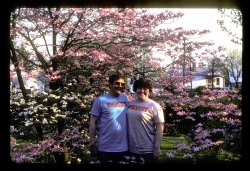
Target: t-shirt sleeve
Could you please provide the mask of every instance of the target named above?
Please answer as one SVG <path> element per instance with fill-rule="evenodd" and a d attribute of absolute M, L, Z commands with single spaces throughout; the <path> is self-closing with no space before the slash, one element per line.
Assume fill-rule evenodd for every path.
<path fill-rule="evenodd" d="M 129 99 L 127 95 L 123 94 L 120 95 L 122 99 L 122 101 L 126 103 L 126 105 L 127 107 L 129 103 Z"/>
<path fill-rule="evenodd" d="M 96 98 L 92 106 L 91 110 L 91 114 L 95 116 L 99 117 L 101 113 L 101 99 L 100 98 Z"/>
<path fill-rule="evenodd" d="M 128 96 L 125 95 L 125 100 L 127 107 L 129 105 L 129 101 L 130 101 L 128 97 Z"/>
<path fill-rule="evenodd" d="M 164 123 L 165 122 L 163 110 L 161 106 L 157 103 L 155 103 L 153 108 L 154 118 L 154 122 L 157 123 Z"/>

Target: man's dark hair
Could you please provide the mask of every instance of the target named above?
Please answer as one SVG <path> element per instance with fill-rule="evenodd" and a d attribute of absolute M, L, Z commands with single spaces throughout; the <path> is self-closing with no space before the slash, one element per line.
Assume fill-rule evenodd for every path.
<path fill-rule="evenodd" d="M 150 94 L 152 92 L 153 84 L 152 86 L 152 81 L 147 79 L 141 78 L 140 79 L 135 81 L 133 87 L 133 91 L 136 91 L 138 87 L 139 88 L 145 88 L 149 89 Z"/>
<path fill-rule="evenodd" d="M 115 81 L 119 79 L 124 79 L 125 81 L 125 77 L 119 73 L 118 73 L 111 75 L 109 78 L 109 84 L 113 84 L 114 82 Z"/>

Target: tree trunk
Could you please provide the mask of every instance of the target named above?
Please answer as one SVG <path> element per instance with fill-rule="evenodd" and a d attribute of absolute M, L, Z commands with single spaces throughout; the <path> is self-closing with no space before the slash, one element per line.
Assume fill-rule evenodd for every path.
<path fill-rule="evenodd" d="M 65 141 L 62 145 L 64 150 L 59 156 L 56 161 L 60 163 L 67 163 L 67 162 L 69 158 L 69 154 L 68 149 Z M 58 135 L 61 135 L 63 132 L 65 128 L 65 121 L 67 121 L 63 118 L 58 118 L 57 121 L 58 121 L 57 123 Z M 57 161 L 59 160 L 64 160 L 62 161 Z"/>
<path fill-rule="evenodd" d="M 38 137 L 38 141 L 42 141 L 44 138 L 43 129 L 42 128 L 42 124 L 40 123 L 36 123 L 35 126 L 35 128 L 37 132 Z"/>
<path fill-rule="evenodd" d="M 11 60 L 14 65 L 16 72 L 18 80 L 19 85 L 24 99 L 26 103 L 28 101 L 27 92 L 25 88 L 23 80 L 21 74 L 21 70 L 19 69 L 19 65 L 16 54 L 12 40 L 10 40 L 10 49 L 12 54 L 10 58 L 11 58 Z"/>

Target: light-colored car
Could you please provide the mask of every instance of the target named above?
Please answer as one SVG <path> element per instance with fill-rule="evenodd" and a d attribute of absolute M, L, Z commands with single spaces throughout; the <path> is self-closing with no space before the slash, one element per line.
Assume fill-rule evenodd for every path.
<path fill-rule="evenodd" d="M 230 90 L 230 87 L 224 87 L 223 90 Z"/>

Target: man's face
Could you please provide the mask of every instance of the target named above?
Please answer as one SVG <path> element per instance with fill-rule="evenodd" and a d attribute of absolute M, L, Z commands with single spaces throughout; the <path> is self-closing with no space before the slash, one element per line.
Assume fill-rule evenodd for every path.
<path fill-rule="evenodd" d="M 123 92 L 125 87 L 125 83 L 124 79 L 118 79 L 117 81 L 116 79 L 113 83 L 113 84 L 110 85 L 111 92 L 115 95 L 118 95 Z"/>

